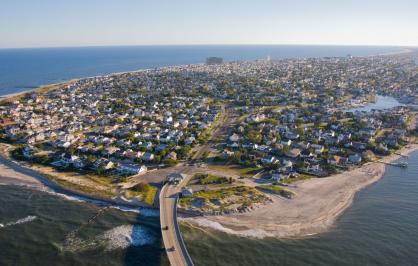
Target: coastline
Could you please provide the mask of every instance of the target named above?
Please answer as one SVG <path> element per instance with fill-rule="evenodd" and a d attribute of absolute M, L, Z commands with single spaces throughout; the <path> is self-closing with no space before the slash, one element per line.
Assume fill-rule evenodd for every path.
<path fill-rule="evenodd" d="M 350 206 L 353 201 L 356 192 L 377 181 L 383 176 L 385 167 L 382 163 L 369 163 L 357 169 L 331 177 L 297 182 L 289 189 L 297 194 L 291 201 L 273 195 L 273 203 L 248 213 L 219 216 L 191 218 L 182 218 L 183 221 L 192 223 L 202 227 L 214 228 L 224 232 L 244 236 L 260 238 L 269 237 L 301 237 L 323 232 L 330 228 L 341 213 Z M 12 170 L 12 172 L 0 162 L 0 184 L 13 185 L 21 185 L 43 190 L 57 191 L 65 195 L 80 197 L 113 205 L 143 207 L 126 201 L 122 197 L 111 200 L 81 194 L 56 184 L 47 178 L 43 177 L 46 182 L 30 175 L 26 175 Z M 139 72 L 148 70 L 141 69 L 132 71 L 118 72 L 105 75 L 78 78 L 48 85 L 43 85 L 38 88 L 16 93 L 0 96 L 0 100 L 6 100 L 30 92 L 37 91 L 46 88 L 52 89 L 57 86 L 62 86 L 71 82 L 88 78 Z M 383 159 L 388 162 L 399 158 L 396 154 Z M 399 152 L 409 153 L 417 149 L 416 146 Z M 409 52 L 409 49 L 390 54 L 399 54 Z"/>
<path fill-rule="evenodd" d="M 5 158 L 0 153 L 0 185 L 13 186 L 19 186 L 65 197 L 65 198 L 75 200 L 92 203 L 98 205 L 107 205 L 115 207 L 128 208 L 139 208 L 145 210 L 155 210 L 155 208 L 151 206 L 145 205 L 140 202 L 127 200 L 121 197 L 112 198 L 114 199 L 103 198 L 74 191 L 57 184 L 40 173 L 30 168 L 24 166 L 12 160 Z"/>
<path fill-rule="evenodd" d="M 254 238 L 294 238 L 305 237 L 325 232 L 334 225 L 336 220 L 353 202 L 355 194 L 366 187 L 378 181 L 385 174 L 385 164 L 377 162 L 371 162 L 353 170 L 329 177 L 306 180 L 295 183 L 289 190 L 293 191 L 296 195 L 292 200 L 274 197 L 272 203 L 248 213 L 217 216 L 182 218 L 183 223 L 202 228 L 214 229 L 222 232 L 239 236 Z M 405 155 L 418 150 L 418 144 L 412 144 L 396 152 Z M 400 155 L 394 154 L 379 160 L 386 163 L 399 159 Z"/>
<path fill-rule="evenodd" d="M 112 72 L 107 74 L 101 74 L 89 76 L 76 77 L 54 83 L 42 85 L 37 86 L 36 88 L 32 88 L 18 92 L 14 93 L 4 94 L 0 94 L 0 101 L 6 100 L 8 98 L 19 96 L 30 92 L 34 92 L 38 91 L 43 88 L 48 87 L 52 87 L 61 86 L 71 82 L 74 82 L 85 79 L 101 77 L 108 76 L 124 74 L 129 73 L 135 73 L 145 71 L 149 71 L 155 69 L 164 69 L 174 67 L 179 67 L 191 65 L 199 65 L 204 63 L 193 63 L 189 64 L 183 64 L 162 66 L 153 68 L 141 68 L 133 70 Z M 399 51 L 386 52 L 374 54 L 359 56 L 357 57 L 365 57 L 388 56 L 409 53 L 413 51 L 411 48 L 401 47 L 396 47 L 400 49 Z M 281 58 L 277 60 L 297 59 L 296 58 L 289 57 L 291 58 Z M 237 60 L 240 61 L 254 61 L 252 60 Z"/>

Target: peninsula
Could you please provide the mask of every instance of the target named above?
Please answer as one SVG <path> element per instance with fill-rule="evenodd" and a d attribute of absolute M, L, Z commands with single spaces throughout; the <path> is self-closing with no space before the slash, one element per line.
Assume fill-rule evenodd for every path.
<path fill-rule="evenodd" d="M 79 194 L 120 203 L 146 207 L 158 207 L 160 190 L 167 181 L 173 184 L 180 182 L 184 173 L 189 176 L 178 201 L 179 214 L 185 222 L 251 237 L 278 237 L 301 236 L 325 231 L 350 203 L 356 191 L 377 180 L 384 173 L 384 165 L 396 158 L 416 149 L 416 124 L 418 68 L 414 60 L 415 53 L 411 52 L 365 57 L 348 57 L 251 61 L 176 66 L 73 80 L 3 99 L 0 105 L 0 132 L 2 163 L 1 183 L 21 182 L 38 185 L 28 177 L 35 173 L 54 185 Z M 394 98 L 400 103 L 394 108 L 378 108 L 368 111 L 361 111 L 356 108 L 375 102 L 381 95 Z M 404 167 L 407 163 L 401 162 L 398 166 Z"/>

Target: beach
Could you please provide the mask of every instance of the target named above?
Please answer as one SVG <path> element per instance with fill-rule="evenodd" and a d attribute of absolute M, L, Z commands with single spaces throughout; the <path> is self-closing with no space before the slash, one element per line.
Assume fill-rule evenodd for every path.
<path fill-rule="evenodd" d="M 278 238 L 286 238 L 303 237 L 324 232 L 330 229 L 333 225 L 337 217 L 347 209 L 353 201 L 356 192 L 379 180 L 383 175 L 385 171 L 385 164 L 378 162 L 372 162 L 350 171 L 324 178 L 317 178 L 294 183 L 289 189 L 296 194 L 294 198 L 288 199 L 272 196 L 274 202 L 248 213 L 217 216 L 194 217 L 190 218 L 182 218 L 183 222 L 199 227 L 215 229 L 227 233 L 246 237 L 259 238 L 273 237 Z M 396 153 L 406 155 L 418 149 L 417 144 L 411 144 Z M 399 155 L 395 154 L 386 157 L 379 161 L 387 163 L 399 159 Z"/>

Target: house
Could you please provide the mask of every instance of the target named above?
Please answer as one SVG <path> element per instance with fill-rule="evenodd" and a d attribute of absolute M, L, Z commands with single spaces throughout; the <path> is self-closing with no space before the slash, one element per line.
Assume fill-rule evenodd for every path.
<path fill-rule="evenodd" d="M 319 172 L 321 171 L 320 166 L 319 164 L 310 164 L 307 168 L 306 166 L 306 170 L 309 172 Z"/>
<path fill-rule="evenodd" d="M 193 192 L 192 188 L 188 188 L 186 187 L 182 189 L 181 194 L 182 197 L 191 197 L 193 196 Z"/>
<path fill-rule="evenodd" d="M 301 154 L 301 150 L 297 148 L 294 148 L 290 150 L 286 153 L 286 157 L 287 156 L 294 159 L 298 158 Z"/>
<path fill-rule="evenodd" d="M 325 149 L 324 146 L 316 144 L 312 144 L 311 146 L 314 150 L 315 154 L 319 154 L 323 153 Z"/>
<path fill-rule="evenodd" d="M 273 156 L 269 157 L 266 157 L 261 159 L 261 162 L 264 164 L 271 164 L 277 162 L 276 158 Z"/>
<path fill-rule="evenodd" d="M 152 161 L 154 158 L 155 157 L 153 153 L 152 153 L 147 152 L 143 154 L 141 158 L 142 160 L 147 161 Z"/>
<path fill-rule="evenodd" d="M 332 156 L 332 157 L 328 159 L 328 163 L 332 165 L 340 165 L 341 163 L 341 157 L 336 155 Z"/>
<path fill-rule="evenodd" d="M 274 173 L 271 175 L 271 179 L 275 181 L 280 181 L 286 179 L 290 177 L 289 174 L 281 173 Z"/>
<path fill-rule="evenodd" d="M 97 170 L 101 168 L 105 170 L 109 170 L 115 168 L 115 164 L 111 161 L 103 159 L 99 159 L 95 161 L 92 167 L 93 169 Z"/>
<path fill-rule="evenodd" d="M 299 138 L 299 135 L 295 133 L 288 131 L 285 133 L 285 138 L 286 138 L 290 140 L 295 140 Z"/>
<path fill-rule="evenodd" d="M 230 141 L 233 142 L 237 142 L 239 140 L 239 136 L 238 135 L 234 133 L 235 134 L 232 134 L 229 138 Z"/>
<path fill-rule="evenodd" d="M 177 153 L 173 151 L 169 153 L 165 158 L 165 159 L 176 160 L 177 160 Z"/>
<path fill-rule="evenodd" d="M 193 144 L 194 141 L 195 143 L 195 137 L 189 137 L 185 140 L 185 144 L 189 145 Z"/>
<path fill-rule="evenodd" d="M 292 140 L 288 139 L 290 140 L 281 140 L 281 142 L 280 143 L 285 146 L 291 146 L 292 142 Z"/>
<path fill-rule="evenodd" d="M 119 173 L 124 174 L 133 175 L 146 173 L 147 169 L 147 167 L 143 165 L 139 166 L 138 165 L 126 164 L 119 164 L 116 169 Z"/>
<path fill-rule="evenodd" d="M 356 153 L 356 154 L 351 155 L 348 157 L 348 161 L 353 164 L 357 164 L 361 163 L 362 159 L 360 155 Z"/>

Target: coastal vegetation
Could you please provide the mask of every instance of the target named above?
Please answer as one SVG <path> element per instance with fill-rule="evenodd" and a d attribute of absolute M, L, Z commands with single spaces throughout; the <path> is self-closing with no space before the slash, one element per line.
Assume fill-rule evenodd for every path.
<path fill-rule="evenodd" d="M 132 187 L 126 190 L 125 190 L 124 194 L 128 199 L 133 198 L 135 198 L 139 200 L 144 202 L 149 205 L 153 205 L 156 194 L 158 190 L 157 188 L 151 185 L 144 183 L 138 183 Z"/>
<path fill-rule="evenodd" d="M 221 177 L 209 174 L 202 173 L 198 173 L 196 174 L 195 174 L 189 184 L 207 185 L 216 184 L 231 184 L 235 181 L 230 177 L 228 178 L 226 177 Z"/>
<path fill-rule="evenodd" d="M 263 204 L 269 201 L 269 197 L 264 194 L 251 187 L 243 186 L 237 186 L 237 187 L 208 190 L 202 190 L 194 193 L 192 197 L 185 197 L 180 199 L 179 202 L 180 207 L 188 210 L 192 210 L 206 213 L 229 212 L 244 211 L 254 207 L 255 204 Z"/>
<path fill-rule="evenodd" d="M 262 185 L 255 187 L 258 189 L 264 192 L 270 193 L 272 194 L 276 194 L 289 199 L 293 197 L 294 195 L 294 193 L 281 187 L 277 185 L 272 184 L 270 185 Z"/>

